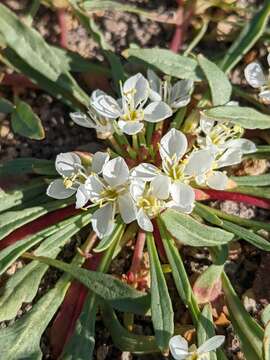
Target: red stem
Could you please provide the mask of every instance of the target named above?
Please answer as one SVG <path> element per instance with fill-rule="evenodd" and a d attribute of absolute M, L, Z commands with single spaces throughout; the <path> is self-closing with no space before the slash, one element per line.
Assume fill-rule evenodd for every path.
<path fill-rule="evenodd" d="M 143 252 L 145 244 L 146 239 L 146 235 L 144 231 L 140 230 L 139 230 L 133 254 L 132 263 L 129 271 L 127 275 L 128 282 L 132 283 L 136 281 L 136 275 L 139 273 L 143 256 Z"/>
<path fill-rule="evenodd" d="M 21 74 L 14 74 L 16 73 L 9 74 L 5 73 L 1 82 L 2 85 L 14 87 L 23 88 L 28 88 L 37 89 L 40 88 L 25 76 Z"/>
<path fill-rule="evenodd" d="M 58 9 L 57 13 L 59 26 L 60 28 L 60 46 L 63 48 L 67 48 L 68 46 L 68 32 L 67 21 L 66 10 L 63 8 L 59 9 Z"/>
<path fill-rule="evenodd" d="M 167 263 L 168 262 L 167 257 L 163 244 L 159 229 L 157 223 L 155 219 L 152 219 L 152 222 L 154 227 L 153 234 L 156 246 L 160 257 L 163 263 Z"/>
<path fill-rule="evenodd" d="M 244 194 L 225 191 L 214 190 L 210 189 L 206 189 L 202 190 L 196 190 L 196 200 L 198 201 L 209 200 L 218 200 L 222 201 L 229 200 L 237 202 L 241 202 L 261 208 L 266 209 L 270 209 L 270 200 L 258 197 L 248 195 Z"/>

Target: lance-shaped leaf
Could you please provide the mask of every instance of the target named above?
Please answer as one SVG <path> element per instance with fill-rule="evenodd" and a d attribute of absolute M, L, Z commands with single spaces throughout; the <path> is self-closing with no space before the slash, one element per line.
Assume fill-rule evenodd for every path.
<path fill-rule="evenodd" d="M 0 97 L 0 113 L 4 114 L 8 114 L 12 113 L 12 112 L 14 108 L 13 104 L 11 102 L 4 98 Z"/>
<path fill-rule="evenodd" d="M 104 301 L 102 304 L 102 317 L 106 327 L 108 328 L 112 337 L 114 345 L 122 351 L 128 351 L 128 352 L 144 354 L 151 353 L 155 353 L 160 351 L 155 341 L 155 337 L 151 336 L 138 335 L 130 332 L 123 327 L 120 323 L 115 313 L 111 307 Z"/>
<path fill-rule="evenodd" d="M 162 221 L 158 218 L 158 225 L 164 248 L 172 270 L 172 273 L 177 290 L 182 300 L 189 310 L 191 314 L 193 320 L 196 325 L 200 312 L 199 308 L 194 296 L 182 259 L 177 248 L 173 239 L 168 232 L 165 227 Z"/>
<path fill-rule="evenodd" d="M 0 175 L 3 176 L 16 175 L 20 172 L 20 175 L 33 173 L 41 175 L 57 175 L 54 162 L 50 160 L 33 158 L 29 158 L 20 158 L 8 161 L 0 165 Z"/>
<path fill-rule="evenodd" d="M 48 268 L 48 266 L 35 261 L 33 261 L 25 266 L 14 274 L 7 282 L 3 288 L 0 297 L 0 321 L 9 320 L 15 317 L 22 304 L 31 302 L 36 294 L 41 280 Z M 66 242 L 84 226 L 90 222 L 90 216 L 83 214 L 70 218 L 67 223 L 67 220 L 53 227 L 57 232 L 47 237 L 39 247 L 33 252 L 38 256 L 49 256 L 54 259 L 59 253 Z M 17 245 L 16 249 L 21 252 L 30 247 L 28 246 L 22 247 L 21 244 L 20 249 Z M 23 240 L 23 245 L 28 243 L 24 240 Z M 13 256 L 12 263 L 15 258 Z M 14 255 L 17 257 L 18 253 Z"/>
<path fill-rule="evenodd" d="M 232 87 L 230 82 L 227 77 L 221 69 L 214 63 L 210 61 L 201 54 L 197 58 L 198 62 L 204 73 L 207 79 L 211 91 L 212 101 L 213 105 L 216 106 L 223 105 L 229 102 L 231 95 L 232 91 Z"/>
<path fill-rule="evenodd" d="M 151 66 L 160 71 L 168 75 L 183 79 L 190 79 L 196 81 L 200 81 L 203 77 L 196 60 L 183 56 L 176 54 L 169 50 L 156 48 L 148 49 L 129 48 L 124 51 L 123 55 L 131 61 L 135 60 L 137 63 L 138 61 L 142 62 L 148 66 Z"/>
<path fill-rule="evenodd" d="M 17 99 L 15 103 L 15 108 L 12 113 L 11 120 L 12 128 L 15 133 L 28 138 L 36 140 L 42 140 L 45 136 L 45 132 L 40 119 L 33 111 L 29 105 L 25 102 Z"/>
<path fill-rule="evenodd" d="M 155 338 L 158 346 L 162 351 L 166 351 L 168 348 L 169 341 L 172 336 L 174 331 L 173 312 L 172 305 L 165 279 L 159 259 L 155 244 L 154 238 L 152 233 L 147 233 L 147 246 L 149 254 L 150 262 L 151 288 L 151 311 L 154 330 L 155 334 Z"/>
<path fill-rule="evenodd" d="M 118 217 L 113 231 L 110 235 L 106 236 L 102 239 L 101 240 L 98 245 L 94 250 L 96 252 L 100 252 L 104 251 L 117 239 L 121 239 L 123 235 L 125 229 L 125 225 L 122 220 Z"/>
<path fill-rule="evenodd" d="M 243 57 L 253 46 L 256 43 L 263 33 L 267 24 L 270 13 L 270 5 L 269 1 L 265 1 L 264 5 L 255 15 L 243 28 L 237 39 L 233 42 L 222 61 L 220 66 L 225 72 L 229 72 Z"/>
<path fill-rule="evenodd" d="M 192 218 L 191 216 L 183 214 L 174 210 L 166 210 L 161 216 L 162 220 L 164 223 L 167 229 L 174 238 L 181 243 L 191 246 L 216 246 L 230 242 L 234 236 L 232 233 L 216 228 L 205 225 L 200 223 Z"/>
<path fill-rule="evenodd" d="M 43 333 L 63 300 L 64 297 L 69 285 L 69 280 L 68 276 L 64 276 L 61 280 L 58 281 L 54 288 L 44 295 L 33 307 L 28 313 L 19 319 L 12 325 L 6 328 L 0 329 L 0 337 L 1 357 L 6 360 L 24 359 L 31 360 L 42 360 L 42 353 L 40 347 L 40 340 Z"/>
<path fill-rule="evenodd" d="M 250 186 L 238 186 L 235 188 L 231 190 L 231 192 L 235 191 L 236 193 L 243 194 L 251 195 L 253 196 L 260 197 L 265 201 L 265 205 L 263 205 L 263 202 L 261 207 L 263 207 L 270 208 L 270 201 L 265 199 L 270 199 L 270 187 L 262 186 L 254 186 L 248 185 Z M 255 182 L 257 181 L 255 180 L 254 180 Z M 257 205 L 255 204 L 254 204 L 255 206 Z M 254 178 L 256 177 L 255 175 Z"/>
<path fill-rule="evenodd" d="M 221 275 L 224 269 L 224 266 L 227 259 L 228 253 L 228 249 L 226 245 L 221 246 L 223 247 L 217 247 L 217 255 L 215 256 L 214 263 L 205 270 L 197 279 L 193 286 L 193 290 L 197 300 L 199 304 L 204 304 L 213 301 L 220 295 L 221 291 Z"/>
<path fill-rule="evenodd" d="M 44 215 L 57 209 L 63 208 L 70 204 L 75 200 L 72 199 L 64 199 L 66 200 L 53 201 L 37 206 L 30 207 L 25 209 L 21 210 L 8 211 L 0 214 L 0 240 L 2 239 L 13 231 L 17 229 L 23 225 L 28 223 Z"/>
<path fill-rule="evenodd" d="M 240 340 L 241 344 L 241 348 L 247 360 L 262 360 L 263 334 L 263 329 L 259 325 L 250 315 L 245 309 L 239 298 L 235 292 L 227 276 L 223 273 L 222 277 L 222 281 L 224 293 L 229 312 L 230 318 L 235 331 Z"/>
<path fill-rule="evenodd" d="M 231 179 L 236 182 L 238 186 L 248 186 L 255 187 L 257 186 L 262 187 L 269 186 L 270 184 L 270 174 L 262 174 L 264 175 L 248 176 L 232 176 Z M 263 191 L 265 190 L 264 188 Z"/>
<path fill-rule="evenodd" d="M 113 276 L 76 267 L 61 261 L 55 260 L 45 257 L 36 257 L 28 256 L 31 258 L 39 261 L 51 266 L 53 266 L 69 274 L 84 285 L 94 293 L 110 303 L 112 306 L 121 311 L 133 312 L 139 314 L 145 314 L 150 306 L 150 299 L 149 295 L 134 289 Z"/>
<path fill-rule="evenodd" d="M 209 109 L 204 112 L 207 117 L 214 120 L 221 120 L 230 121 L 241 126 L 246 129 L 268 129 L 270 126 L 270 116 L 262 113 L 252 108 L 247 107 L 233 106 L 221 106 Z"/>

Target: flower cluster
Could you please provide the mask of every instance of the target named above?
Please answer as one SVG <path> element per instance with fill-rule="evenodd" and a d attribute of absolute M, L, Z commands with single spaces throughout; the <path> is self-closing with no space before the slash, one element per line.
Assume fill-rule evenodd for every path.
<path fill-rule="evenodd" d="M 270 78 L 268 73 L 266 76 L 261 66 L 258 62 L 251 62 L 245 69 L 245 77 L 247 81 L 252 87 L 260 90 L 259 95 L 259 96 L 264 102 L 269 104 L 270 102 Z M 270 68 L 270 53 L 269 55 L 268 53 L 267 60 L 269 66 Z M 269 69 L 268 72 L 269 73 Z"/>
<path fill-rule="evenodd" d="M 110 234 L 113 230 L 115 215 L 119 213 L 123 221 L 127 224 L 137 220 L 139 226 L 146 231 L 153 231 L 152 219 L 159 215 L 164 209 L 171 208 L 184 213 L 191 213 L 194 207 L 196 187 L 207 186 L 214 189 L 223 190 L 228 186 L 228 178 L 223 168 L 241 162 L 243 154 L 254 152 L 257 147 L 249 140 L 241 138 L 242 130 L 239 126 L 226 122 L 216 122 L 202 116 L 193 141 L 189 142 L 185 134 L 177 129 L 172 128 L 160 139 L 159 148 L 152 161 L 142 162 L 130 168 L 122 157 L 118 156 L 110 159 L 108 152 L 96 152 L 92 157 L 91 164 L 84 164 L 78 154 L 73 152 L 58 155 L 56 159 L 56 170 L 63 178 L 52 181 L 47 190 L 48 195 L 57 199 L 63 199 L 76 194 L 76 208 L 95 208 L 92 217 L 92 225 L 97 234 L 101 238 Z"/>
<path fill-rule="evenodd" d="M 197 350 L 195 345 L 192 345 L 189 349 L 188 343 L 184 337 L 180 336 L 175 336 L 171 338 L 169 344 L 170 350 L 172 355 L 175 360 L 209 360 L 209 353 L 216 350 L 218 348 L 224 343 L 225 337 L 220 335 L 215 336 L 205 341 Z"/>

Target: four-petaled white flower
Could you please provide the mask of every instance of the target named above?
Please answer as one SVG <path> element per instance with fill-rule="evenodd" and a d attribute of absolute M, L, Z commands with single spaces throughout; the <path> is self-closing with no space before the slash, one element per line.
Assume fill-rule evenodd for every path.
<path fill-rule="evenodd" d="M 182 107 L 186 106 L 190 102 L 191 98 L 191 93 L 193 89 L 193 81 L 188 79 L 189 80 L 183 80 L 177 81 L 173 86 L 169 79 L 162 80 L 157 76 L 155 72 L 150 69 L 148 69 L 147 73 L 147 77 L 149 82 L 150 88 L 150 99 L 153 101 L 163 101 L 169 105 L 173 111 L 175 111 Z"/>
<path fill-rule="evenodd" d="M 209 360 L 209 356 L 208 356 L 211 351 L 215 351 L 218 348 L 223 344 L 225 340 L 225 336 L 219 335 L 215 336 L 205 341 L 197 350 L 195 345 L 192 345 L 189 349 L 188 343 L 184 337 L 178 335 L 171 338 L 169 344 L 170 351 L 172 355 L 175 360 Z"/>
<path fill-rule="evenodd" d="M 80 208 L 84 206 L 89 200 L 88 196 L 86 192 L 84 183 L 87 179 L 87 175 L 92 172 L 98 174 L 101 172 L 104 165 L 109 159 L 109 154 L 102 152 L 97 152 L 93 155 L 91 165 L 88 169 L 82 165 L 81 159 L 76 153 L 72 152 L 68 152 L 66 153 L 61 153 L 56 157 L 55 166 L 57 171 L 62 177 L 51 182 L 47 189 L 47 195 L 56 199 L 64 199 L 76 194 L 76 208 Z"/>
<path fill-rule="evenodd" d="M 265 75 L 263 70 L 260 64 L 256 62 L 253 62 L 248 65 L 247 66 L 244 71 L 245 77 L 247 81 L 253 88 L 257 88 L 260 89 L 259 97 L 264 101 L 267 103 L 270 103 L 270 79 L 269 74 Z M 267 59 L 269 67 L 270 67 L 270 54 L 268 54 Z"/>
<path fill-rule="evenodd" d="M 200 129 L 204 136 L 198 135 L 197 140 L 199 148 L 204 150 L 193 151 L 189 157 L 188 164 L 186 168 L 186 173 L 191 176 L 193 176 L 198 184 L 201 185 L 205 184 L 211 188 L 218 190 L 223 190 L 227 188 L 228 182 L 228 178 L 225 172 L 219 171 L 217 170 L 232 165 L 239 164 L 242 160 L 243 155 L 255 152 L 256 150 L 256 145 L 251 141 L 240 137 L 244 130 L 238 125 L 228 122 L 217 122 L 202 116 L 200 120 Z M 201 164 L 205 164 L 204 168 Z"/>
<path fill-rule="evenodd" d="M 84 185 L 88 197 L 92 204 L 99 207 L 93 214 L 91 219 L 93 228 L 97 235 L 101 238 L 111 233 L 114 226 L 114 220 L 115 214 L 119 212 L 124 222 L 128 224 L 136 219 L 136 215 L 134 202 L 129 191 L 129 169 L 123 158 L 117 157 L 107 162 L 103 167 L 101 173 L 102 177 L 95 174 L 88 177 Z"/>
<path fill-rule="evenodd" d="M 78 112 L 70 113 L 72 120 L 78 125 L 88 128 L 92 128 L 96 130 L 97 137 L 101 139 L 105 139 L 113 134 L 115 130 L 114 128 L 112 119 L 106 117 L 101 115 L 97 112 L 95 110 L 92 106 L 92 104 L 98 96 L 105 95 L 105 93 L 99 90 L 95 90 L 92 94 L 90 101 L 90 105 L 88 108 L 87 114 L 82 114 L 84 113 Z"/>
<path fill-rule="evenodd" d="M 149 95 L 150 90 L 148 80 L 141 74 L 139 73 L 126 80 L 121 88 L 121 93 L 122 97 L 117 101 L 112 97 L 98 90 L 93 98 L 92 105 L 95 110 L 102 116 L 109 119 L 118 119 L 118 125 L 122 132 L 131 135 L 137 134 L 139 132 L 143 129 L 144 125 L 143 121 L 155 123 L 165 119 L 172 115 L 172 110 L 165 102 L 159 101 L 150 102 L 148 105 L 146 105 Z"/>

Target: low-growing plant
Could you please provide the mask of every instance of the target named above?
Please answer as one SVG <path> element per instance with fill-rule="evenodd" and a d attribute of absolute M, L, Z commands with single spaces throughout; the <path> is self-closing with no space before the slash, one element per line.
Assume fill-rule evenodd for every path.
<path fill-rule="evenodd" d="M 251 137 L 253 129 L 265 130 L 270 128 L 268 79 L 258 64 L 252 63 L 244 70 L 248 83 L 260 91 L 251 101 L 249 96 L 233 101 L 233 87 L 226 74 L 251 47 L 265 27 L 270 8 L 267 1 L 236 40 L 221 63 L 217 64 L 203 55 L 183 56 L 160 48 L 144 49 L 131 47 L 123 52 L 124 59 L 104 49 L 112 70 L 82 58 L 76 54 L 48 45 L 38 33 L 20 20 L 4 6 L 0 4 L 0 38 L 4 48 L 1 53 L 1 61 L 24 74 L 39 86 L 72 107 L 70 118 L 85 131 L 96 130 L 97 136 L 103 143 L 103 150 L 92 153 L 76 151 L 58 154 L 55 161 L 27 158 L 11 160 L 1 165 L 0 174 L 4 180 L 23 174 L 27 181 L 0 192 L 0 274 L 4 274 L 20 258 L 25 264 L 6 281 L 0 296 L 0 321 L 12 320 L 23 305 L 36 299 L 40 283 L 50 267 L 58 268 L 63 274 L 52 288 L 35 301 L 32 309 L 11 325 L 0 330 L 0 346 L 3 359 L 41 359 L 40 338 L 53 319 L 50 338 L 54 358 L 69 359 L 92 359 L 94 350 L 96 317 L 100 314 L 117 348 L 134 353 L 171 353 L 174 359 L 228 359 L 221 347 L 225 339 L 217 330 L 212 317 L 211 302 L 223 292 L 228 310 L 228 316 L 241 343 L 241 348 L 247 360 L 269 359 L 269 316 L 265 309 L 262 325 L 246 311 L 224 270 L 230 244 L 240 239 L 264 251 L 270 251 L 270 243 L 259 230 L 270 231 L 270 224 L 262 221 L 245 219 L 229 214 L 210 206 L 209 200 L 230 200 L 247 203 L 264 209 L 270 209 L 269 174 L 253 176 L 232 176 L 232 167 L 249 158 L 268 158 L 270 150 L 263 137 Z M 184 246 L 208 249 L 212 263 L 192 284 L 183 257 Z M 177 327 L 173 303 L 167 283 L 173 279 L 176 290 L 189 315 L 188 322 L 196 332 L 191 348 Z M 93 71 L 114 80 L 109 94 L 96 88 L 90 96 L 81 88 L 71 73 Z M 120 277 L 113 273 L 108 274 L 111 264 L 131 241 L 134 245 L 129 271 Z M 4 100 L 8 112 L 17 112 L 12 119 L 15 129 L 22 118 L 28 124 L 36 120 L 25 103 L 18 103 L 15 109 Z M 75 234 L 80 234 L 80 242 L 69 263 L 61 260 L 60 252 Z M 151 318 L 153 335 L 138 335 L 134 330 L 138 315 Z M 79 2 L 69 1 L 79 16 L 86 20 L 85 10 L 91 8 L 91 1 Z M 149 258 L 150 284 L 142 271 L 142 258 L 146 250 Z M 140 66 L 141 72 L 132 72 L 132 67 L 125 67 L 124 61 Z M 246 105 L 250 100 L 260 111 Z M 259 27 L 255 35 L 251 24 Z M 85 238 L 82 229 L 90 233 Z M 41 132 L 39 120 L 37 132 Z"/>

